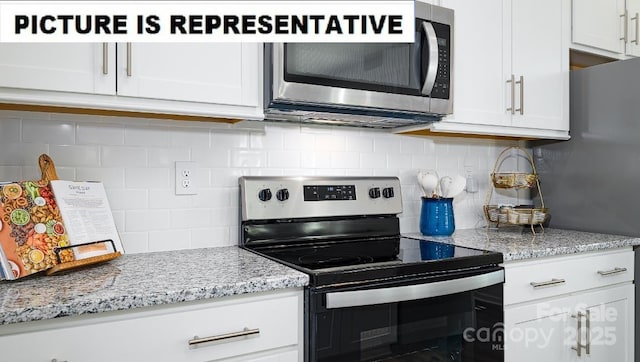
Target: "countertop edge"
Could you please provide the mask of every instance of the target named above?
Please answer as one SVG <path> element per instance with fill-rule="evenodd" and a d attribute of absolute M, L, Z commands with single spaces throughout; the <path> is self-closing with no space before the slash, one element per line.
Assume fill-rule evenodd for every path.
<path fill-rule="evenodd" d="M 235 296 L 293 288 L 301 288 L 308 285 L 309 277 L 302 274 L 296 277 L 290 276 L 279 278 L 271 278 L 260 280 L 250 280 L 242 283 L 214 285 L 206 290 L 199 289 L 185 290 L 178 293 L 169 293 L 162 295 L 133 295 L 120 297 L 104 298 L 83 302 L 43 306 L 36 308 L 27 308 L 3 313 L 0 326 L 4 326 L 18 323 L 39 321 L 74 316 L 97 314 L 114 311 L 134 310 L 140 308 L 169 305 L 185 302 L 211 300 L 231 296 Z"/>

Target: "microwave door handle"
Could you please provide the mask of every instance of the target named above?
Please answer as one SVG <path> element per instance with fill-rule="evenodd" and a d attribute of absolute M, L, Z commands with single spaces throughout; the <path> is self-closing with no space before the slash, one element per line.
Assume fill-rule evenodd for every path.
<path fill-rule="evenodd" d="M 504 270 L 498 270 L 492 272 L 461 278 L 428 283 L 385 288 L 359 290 L 339 292 L 331 292 L 326 294 L 326 308 L 331 309 L 390 303 L 429 298 L 434 297 L 464 292 L 486 287 L 504 282 Z"/>
<path fill-rule="evenodd" d="M 433 89 L 439 64 L 439 57 L 437 39 L 436 33 L 434 28 L 432 24 L 427 22 L 422 22 L 422 28 L 426 36 L 429 55 L 429 61 L 426 74 L 421 92 L 424 95 L 430 95 Z"/>

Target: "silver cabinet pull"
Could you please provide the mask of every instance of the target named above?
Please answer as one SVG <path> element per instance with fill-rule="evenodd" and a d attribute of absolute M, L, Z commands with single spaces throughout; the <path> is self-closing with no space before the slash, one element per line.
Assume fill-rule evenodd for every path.
<path fill-rule="evenodd" d="M 631 18 L 631 21 L 635 21 L 635 39 L 630 41 L 630 43 L 634 43 L 637 45 L 639 45 L 640 30 L 640 19 L 639 14 L 640 13 L 636 12 L 634 17 Z"/>
<path fill-rule="evenodd" d="M 260 332 L 259 328 L 253 329 L 244 328 L 242 331 L 234 332 L 212 336 L 200 338 L 198 336 L 194 336 L 194 338 L 188 341 L 189 348 L 194 348 L 202 344 L 219 341 L 231 339 L 241 337 L 245 337 L 259 334 Z"/>
<path fill-rule="evenodd" d="M 132 43 L 128 42 L 126 46 L 126 64 L 127 68 L 126 73 L 127 71 L 127 76 L 130 77 L 132 76 Z"/>
<path fill-rule="evenodd" d="M 620 40 L 622 40 L 626 43 L 628 40 L 628 10 L 625 10 L 625 12 L 619 16 L 623 19 L 624 30 L 623 33 L 623 37 L 620 38 Z"/>
<path fill-rule="evenodd" d="M 627 268 L 621 268 L 615 267 L 614 269 L 603 271 L 598 271 L 596 272 L 602 276 L 606 276 L 615 274 L 622 273 L 627 271 Z"/>
<path fill-rule="evenodd" d="M 586 344 L 585 349 L 586 355 L 590 355 L 590 311 L 588 310 L 586 310 Z"/>
<path fill-rule="evenodd" d="M 564 279 L 557 279 L 553 278 L 552 280 L 541 282 L 531 282 L 530 285 L 534 288 L 539 288 L 553 286 L 557 286 L 565 283 L 567 281 Z"/>
<path fill-rule="evenodd" d="M 512 115 L 515 114 L 515 76 L 512 74 L 510 79 L 505 82 L 509 84 L 511 84 L 511 107 L 506 109 L 509 113 L 510 111 Z"/>
<path fill-rule="evenodd" d="M 66 360 L 62 361 L 63 360 L 59 360 L 55 358 L 54 358 L 50 361 L 53 362 L 67 362 Z"/>
<path fill-rule="evenodd" d="M 102 53 L 103 57 L 102 62 L 103 62 L 102 67 L 102 71 L 104 75 L 107 75 L 108 73 L 108 43 L 103 43 L 102 49 L 103 55 Z"/>
<path fill-rule="evenodd" d="M 519 81 L 516 81 L 515 84 L 519 84 L 520 86 L 520 108 L 514 110 L 520 112 L 520 115 L 523 115 L 524 111 L 524 82 L 522 74 L 519 79 Z"/>
<path fill-rule="evenodd" d="M 570 317 L 575 318 L 577 318 L 577 328 L 576 339 L 577 339 L 575 347 L 571 347 L 571 349 L 577 351 L 577 356 L 580 357 L 582 348 L 585 348 L 585 345 L 582 344 L 581 336 L 582 328 L 582 317 L 584 314 L 578 311 L 577 315 L 573 315 Z"/>

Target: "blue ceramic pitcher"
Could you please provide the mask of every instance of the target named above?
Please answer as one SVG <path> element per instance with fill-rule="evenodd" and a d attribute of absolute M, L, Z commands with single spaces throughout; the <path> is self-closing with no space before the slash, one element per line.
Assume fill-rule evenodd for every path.
<path fill-rule="evenodd" d="M 422 197 L 422 203 L 420 219 L 420 230 L 423 235 L 434 236 L 438 235 L 443 236 L 450 236 L 455 230 L 455 222 L 452 202 L 454 198 L 432 198 Z"/>

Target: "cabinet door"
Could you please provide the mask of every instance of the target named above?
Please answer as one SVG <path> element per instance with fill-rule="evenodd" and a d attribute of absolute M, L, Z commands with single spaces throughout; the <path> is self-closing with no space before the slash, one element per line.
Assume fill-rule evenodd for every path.
<path fill-rule="evenodd" d="M 18 88 L 36 90 L 57 91 L 102 94 L 115 94 L 115 44 L 75 43 L 0 43 L 0 87 Z"/>
<path fill-rule="evenodd" d="M 626 5 L 628 13 L 629 18 L 628 27 L 628 41 L 626 45 L 626 54 L 637 57 L 640 56 L 640 0 L 627 0 Z"/>
<path fill-rule="evenodd" d="M 625 0 L 572 0 L 572 42 L 579 44 L 597 48 L 620 54 L 624 54 L 625 44 L 623 39 L 624 23 L 624 19 L 622 16 L 625 12 Z"/>
<path fill-rule="evenodd" d="M 577 302 L 579 307 L 584 307 L 584 311 L 589 311 L 589 338 L 585 337 L 585 342 L 590 348 L 589 354 L 583 349 L 585 361 L 602 362 L 612 361 L 623 362 L 630 362 L 634 361 L 633 355 L 634 349 L 634 287 L 631 283 L 623 286 L 578 296 Z M 582 324 L 586 334 L 586 325 Z"/>
<path fill-rule="evenodd" d="M 259 66 L 258 61 L 260 45 L 255 43 L 173 43 L 169 44 L 157 43 L 118 43 L 118 95 L 125 96 L 234 105 L 255 106 L 259 105 Z"/>
<path fill-rule="evenodd" d="M 516 111 L 512 119 L 512 126 L 554 130 L 569 130 L 569 75 L 568 38 L 563 37 L 568 34 L 568 2 L 555 0 L 519 0 L 512 2 L 512 71 L 518 81 L 522 79 L 521 83 L 514 84 Z"/>
<path fill-rule="evenodd" d="M 552 361 L 559 361 L 568 362 L 577 361 L 577 354 L 571 348 L 575 340 L 570 328 L 571 317 L 568 311 L 572 310 L 572 298 L 559 298 L 548 302 L 536 304 L 530 304 L 513 308 L 505 308 L 505 361 L 531 362 Z"/>
<path fill-rule="evenodd" d="M 510 74 L 510 58 L 503 56 L 503 50 L 509 41 L 510 34 L 504 31 L 508 24 L 508 18 L 502 15 L 510 1 L 503 0 L 488 0 L 484 1 L 464 0 L 443 0 L 442 5 L 455 10 L 453 82 L 454 86 L 454 114 L 443 121 L 470 124 L 495 125 L 506 125 L 510 121 L 506 112 L 505 97 L 505 74 Z M 437 128 L 439 124 L 433 124 Z"/>

